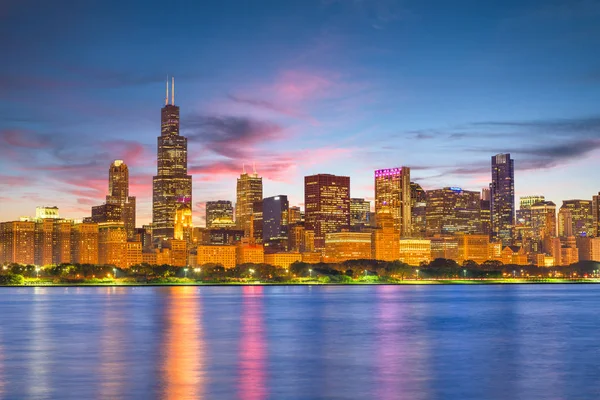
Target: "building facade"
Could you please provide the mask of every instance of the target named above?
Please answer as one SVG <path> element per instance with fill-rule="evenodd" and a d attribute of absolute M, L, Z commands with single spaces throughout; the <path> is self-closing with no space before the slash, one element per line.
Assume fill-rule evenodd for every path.
<path fill-rule="evenodd" d="M 515 219 L 515 211 L 514 172 L 514 160 L 511 159 L 510 154 L 499 154 L 492 157 L 491 165 L 492 175 L 492 181 L 490 185 L 490 191 L 491 201 L 490 205 L 491 213 L 491 239 L 494 241 L 501 241 L 504 247 L 512 244 L 512 231 Z"/>
<path fill-rule="evenodd" d="M 389 209 L 393 215 L 395 227 L 398 230 L 401 237 L 406 237 L 410 236 L 412 232 L 411 223 L 411 196 L 410 173 L 410 168 L 406 167 L 401 168 L 381 169 L 375 171 L 375 219 L 384 210 Z"/>
<path fill-rule="evenodd" d="M 442 189 L 428 190 L 427 195 L 426 218 L 426 232 L 428 237 L 439 235 L 449 235 L 459 233 L 478 234 L 482 233 L 480 196 L 479 192 L 473 191 L 467 191 L 457 187 L 447 187 Z"/>
<path fill-rule="evenodd" d="M 236 203 L 235 211 L 236 221 L 236 228 L 244 231 L 244 235 L 249 238 L 252 237 L 254 204 L 263 200 L 263 185 L 262 178 L 255 172 L 252 174 L 248 174 L 244 171 L 237 180 Z"/>

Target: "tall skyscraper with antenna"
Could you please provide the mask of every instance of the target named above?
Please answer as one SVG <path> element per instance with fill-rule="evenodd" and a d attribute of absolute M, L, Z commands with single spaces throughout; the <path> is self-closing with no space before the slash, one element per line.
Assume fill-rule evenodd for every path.
<path fill-rule="evenodd" d="M 248 238 L 252 237 L 253 213 L 255 203 L 263 200 L 263 189 L 262 178 L 256 173 L 256 169 L 253 167 L 253 173 L 251 174 L 246 173 L 244 166 L 243 172 L 237 180 L 237 187 L 236 196 L 237 200 L 235 209 L 236 223 L 237 228 L 244 231 L 244 235 Z"/>
<path fill-rule="evenodd" d="M 157 155 L 157 175 L 153 177 L 153 218 L 152 228 L 154 242 L 174 238 L 174 231 L 176 212 L 181 203 L 191 205 L 192 199 L 192 178 L 187 172 L 187 138 L 179 135 L 180 117 L 180 111 L 174 100 L 174 78 L 172 78 L 170 94 L 168 78 L 166 84 L 165 106 L 161 109 L 161 134 L 158 138 Z M 169 93 L 172 101 L 169 104 Z"/>

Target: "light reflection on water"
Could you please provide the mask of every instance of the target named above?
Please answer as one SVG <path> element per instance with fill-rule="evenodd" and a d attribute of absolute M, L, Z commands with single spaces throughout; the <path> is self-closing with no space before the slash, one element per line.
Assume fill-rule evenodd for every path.
<path fill-rule="evenodd" d="M 600 348 L 597 344 L 600 321 L 596 312 L 600 299 L 600 287 L 583 285 L 539 286 L 460 286 L 260 287 L 0 288 L 0 399 L 67 399 L 154 398 L 189 399 L 211 398 L 242 399 L 348 399 L 363 398 L 392 399 L 595 399 L 600 391 Z"/>

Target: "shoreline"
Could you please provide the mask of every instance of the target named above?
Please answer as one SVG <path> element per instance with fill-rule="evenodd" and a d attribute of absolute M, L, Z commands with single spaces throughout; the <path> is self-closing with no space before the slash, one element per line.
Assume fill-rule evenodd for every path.
<path fill-rule="evenodd" d="M 86 283 L 26 283 L 22 285 L 0 285 L 0 288 L 29 288 L 66 287 L 171 287 L 175 286 L 206 287 L 273 286 L 422 286 L 420 285 L 428 286 L 475 285 L 536 285 L 577 284 L 600 284 L 600 279 L 558 279 L 546 280 L 508 279 L 472 280 L 443 280 L 409 280 L 398 282 L 363 282 L 341 283 L 303 282 L 241 282 L 237 283 L 227 282 L 183 282 L 149 283 L 128 282 Z"/>

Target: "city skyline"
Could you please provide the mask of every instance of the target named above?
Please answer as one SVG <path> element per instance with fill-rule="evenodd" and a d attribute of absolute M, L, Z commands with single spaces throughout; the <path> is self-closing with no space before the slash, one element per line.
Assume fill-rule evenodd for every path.
<path fill-rule="evenodd" d="M 391 1 L 362 2 L 324 1 L 288 2 L 239 14 L 226 11 L 230 4 L 187 7 L 179 5 L 165 12 L 149 10 L 131 26 L 138 9 L 132 4 L 94 9 L 84 5 L 67 9 L 67 2 L 40 6 L 34 14 L 15 2 L 2 11 L 0 28 L 20 37 L 19 47 L 0 36 L 0 43 L 14 56 L 0 67 L 0 221 L 30 215 L 37 205 L 58 205 L 64 218 L 86 217 L 91 206 L 101 204 L 106 196 L 106 167 L 121 158 L 130 167 L 130 193 L 137 198 L 137 226 L 151 222 L 152 176 L 156 174 L 156 148 L 165 75 L 176 76 L 183 135 L 189 138 L 189 172 L 193 177 L 194 225 L 204 225 L 204 202 L 212 200 L 235 200 L 235 181 L 244 167 L 254 164 L 264 183 L 264 197 L 286 194 L 291 205 L 303 205 L 303 177 L 320 173 L 351 177 L 351 197 L 373 200 L 372 171 L 404 165 L 411 167 L 411 180 L 428 190 L 450 186 L 479 191 L 490 183 L 489 155 L 510 152 L 515 160 L 515 197 L 540 194 L 559 206 L 565 199 L 589 199 L 598 192 L 594 176 L 599 124 L 597 78 L 597 25 L 593 23 L 600 12 L 596 2 L 505 2 L 500 5 L 432 2 L 428 5 Z M 98 21 L 111 22 L 111 30 L 98 39 L 102 24 L 85 24 L 92 10 Z M 43 39 L 25 29 L 24 20 L 47 28 Z M 164 33 L 157 26 L 164 17 L 172 23 Z M 30 54 L 37 54 L 47 67 L 41 70 Z M 225 32 L 217 28 L 223 24 L 238 26 Z M 74 57 L 84 48 L 88 58 Z M 469 16 L 486 15 L 483 23 Z M 465 32 L 479 40 L 465 40 Z M 462 30 L 451 28 L 459 20 Z M 118 46 L 113 35 L 124 39 Z M 450 43 L 451 54 L 443 53 Z M 430 12 L 434 3 L 439 13 Z"/>

